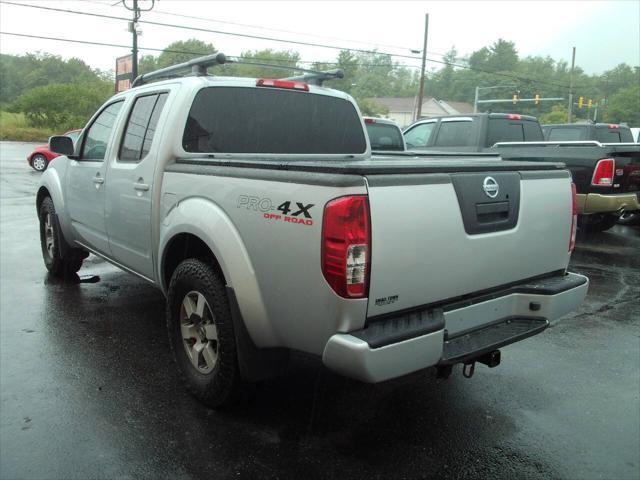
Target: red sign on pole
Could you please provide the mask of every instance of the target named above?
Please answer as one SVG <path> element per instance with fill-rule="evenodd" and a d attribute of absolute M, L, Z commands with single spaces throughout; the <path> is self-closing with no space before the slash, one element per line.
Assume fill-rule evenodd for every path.
<path fill-rule="evenodd" d="M 132 77 L 132 61 L 133 63 L 132 55 L 127 55 L 116 59 L 116 66 L 115 89 L 116 93 L 129 89 L 134 79 Z"/>

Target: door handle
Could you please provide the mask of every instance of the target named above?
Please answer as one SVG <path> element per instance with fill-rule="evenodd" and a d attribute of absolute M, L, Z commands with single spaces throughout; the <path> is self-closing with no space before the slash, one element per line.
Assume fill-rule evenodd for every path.
<path fill-rule="evenodd" d="M 95 183 L 97 185 L 103 184 L 104 182 L 104 180 L 99 174 L 94 177 L 93 178 L 93 183 Z"/>
<path fill-rule="evenodd" d="M 134 184 L 134 189 L 140 191 L 147 191 L 151 188 L 150 187 L 149 185 L 144 183 L 137 182 L 135 183 Z"/>

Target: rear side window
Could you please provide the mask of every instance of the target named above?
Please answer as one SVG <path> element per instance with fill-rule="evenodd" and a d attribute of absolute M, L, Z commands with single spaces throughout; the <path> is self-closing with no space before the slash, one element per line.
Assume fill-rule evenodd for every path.
<path fill-rule="evenodd" d="M 360 119 L 352 103 L 341 98 L 304 92 L 267 88 L 209 87 L 199 91 L 195 98 L 188 117 L 183 137 L 183 148 L 188 152 L 261 153 L 270 154 L 357 154 L 366 152 L 366 142 Z"/>
<path fill-rule="evenodd" d="M 535 142 L 544 140 L 544 135 L 542 131 L 540 124 L 536 121 L 523 121 L 522 125 L 524 129 L 524 140 L 528 142 Z"/>
<path fill-rule="evenodd" d="M 596 140 L 602 143 L 620 143 L 621 141 L 620 134 L 618 129 L 596 128 Z"/>
<path fill-rule="evenodd" d="M 143 96 L 136 98 L 128 120 L 120 150 L 119 156 L 119 160 L 124 161 L 139 161 L 147 155 L 151 146 L 159 117 L 167 97 L 168 93 L 162 93 Z"/>
<path fill-rule="evenodd" d="M 398 127 L 389 124 L 377 123 L 366 124 L 367 133 L 368 133 L 372 149 L 379 150 L 400 151 L 404 150 L 404 145 L 402 135 Z"/>
<path fill-rule="evenodd" d="M 473 121 L 453 121 L 449 122 L 441 122 L 435 143 L 436 146 L 473 146 L 475 139 L 473 124 Z"/>
<path fill-rule="evenodd" d="M 549 141 L 577 141 L 582 140 L 583 132 L 584 129 L 580 128 L 551 128 L 548 138 Z"/>

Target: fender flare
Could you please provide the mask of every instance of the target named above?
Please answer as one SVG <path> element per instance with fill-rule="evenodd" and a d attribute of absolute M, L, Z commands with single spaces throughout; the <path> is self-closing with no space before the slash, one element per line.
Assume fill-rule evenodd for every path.
<path fill-rule="evenodd" d="M 45 188 L 53 202 L 56 209 L 56 215 L 58 220 L 58 224 L 63 236 L 69 245 L 73 244 L 74 235 L 72 231 L 70 219 L 63 190 L 62 180 L 65 176 L 69 159 L 65 157 L 56 157 L 58 160 L 43 172 L 38 187 L 36 199 L 36 208 L 37 214 L 42 196 L 42 192 Z"/>
<path fill-rule="evenodd" d="M 164 278 L 165 253 L 172 240 L 179 234 L 190 234 L 196 236 L 206 244 L 218 261 L 228 287 L 233 287 L 244 324 L 252 339 L 258 347 L 278 345 L 278 340 L 274 335 L 274 329 L 269 319 L 250 257 L 239 233 L 232 221 L 220 206 L 209 200 L 201 197 L 192 197 L 179 201 L 166 215 L 160 224 L 159 251 L 157 262 L 158 282 L 165 296 L 168 288 Z"/>

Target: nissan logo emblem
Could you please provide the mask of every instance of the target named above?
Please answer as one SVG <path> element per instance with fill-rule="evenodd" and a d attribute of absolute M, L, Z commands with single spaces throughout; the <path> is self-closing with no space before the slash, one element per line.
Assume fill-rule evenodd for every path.
<path fill-rule="evenodd" d="M 491 198 L 496 198 L 499 192 L 499 186 L 496 180 L 492 177 L 489 176 L 484 179 L 483 184 L 483 189 L 486 195 Z"/>

